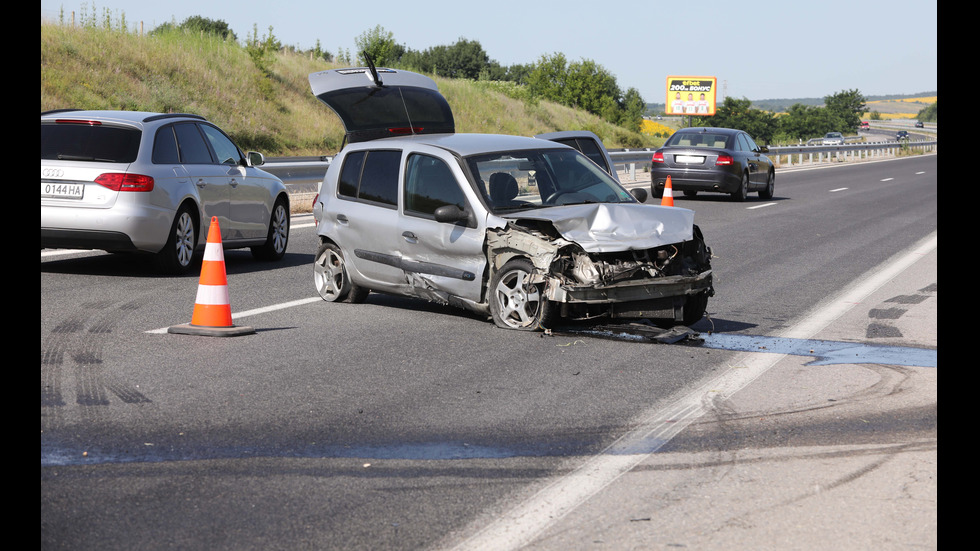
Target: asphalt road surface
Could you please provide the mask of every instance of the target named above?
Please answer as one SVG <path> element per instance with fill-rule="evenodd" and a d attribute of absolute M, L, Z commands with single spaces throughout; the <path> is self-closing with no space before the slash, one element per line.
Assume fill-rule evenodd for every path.
<path fill-rule="evenodd" d="M 373 294 L 360 305 L 323 303 L 314 294 L 311 263 L 316 237 L 308 217 L 295 216 L 288 254 L 281 264 L 255 262 L 247 251 L 228 251 L 225 256 L 234 322 L 256 328 L 255 334 L 226 338 L 167 334 L 167 327 L 190 321 L 198 277 L 162 278 L 135 258 L 94 252 L 41 251 L 41 549 L 800 549 L 935 548 L 937 544 L 937 154 L 900 159 L 777 172 L 775 198 L 735 203 L 720 195 L 675 198 L 675 206 L 693 209 L 715 257 L 716 294 L 698 325 L 700 342 L 657 345 L 568 325 L 550 336 L 502 330 L 477 315 L 417 300 Z"/>

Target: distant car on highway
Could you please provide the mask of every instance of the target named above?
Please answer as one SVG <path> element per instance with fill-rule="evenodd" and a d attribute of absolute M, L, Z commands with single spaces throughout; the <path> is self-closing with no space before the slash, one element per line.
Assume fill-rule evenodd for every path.
<path fill-rule="evenodd" d="M 921 121 L 917 121 L 914 126 L 917 128 L 924 128 L 924 123 Z"/>
<path fill-rule="evenodd" d="M 828 132 L 824 137 L 822 141 L 822 145 L 844 145 L 844 136 L 839 132 Z"/>
<path fill-rule="evenodd" d="M 861 122 L 859 126 L 859 130 L 868 130 L 870 129 L 870 125 L 868 121 L 861 121 Z"/>
<path fill-rule="evenodd" d="M 151 253 L 165 273 L 188 273 L 196 249 L 203 248 L 212 217 L 218 218 L 223 248 L 250 247 L 256 259 L 279 260 L 284 256 L 289 236 L 289 199 L 282 180 L 258 168 L 265 160 L 258 152 L 243 153 L 220 128 L 197 115 L 118 111 L 61 110 L 41 113 L 41 248 L 72 248 Z"/>
<path fill-rule="evenodd" d="M 749 192 L 757 191 L 762 199 L 772 199 L 774 191 L 774 165 L 766 155 L 767 149 L 758 146 L 746 132 L 733 129 L 705 127 L 692 127 L 678 130 L 652 155 L 651 172 L 651 190 L 655 197 L 662 197 L 668 175 L 671 179 L 672 189 L 680 191 L 691 197 L 701 191 L 727 193 L 736 201 L 745 201 Z"/>
<path fill-rule="evenodd" d="M 908 140 L 910 137 L 908 131 L 902 130 L 901 130 L 896 133 L 896 140 L 899 141 L 904 140 Z"/>

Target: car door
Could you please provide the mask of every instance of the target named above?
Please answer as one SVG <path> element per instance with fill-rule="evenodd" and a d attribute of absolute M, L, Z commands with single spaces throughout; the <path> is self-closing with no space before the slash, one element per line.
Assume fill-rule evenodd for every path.
<path fill-rule="evenodd" d="M 432 147 L 430 152 L 420 147 L 421 152 L 413 152 L 406 157 L 403 181 L 403 200 L 398 230 L 400 250 L 406 274 L 419 297 L 446 299 L 446 294 L 476 302 L 480 302 L 487 261 L 484 245 L 486 229 L 484 221 L 473 215 L 472 205 L 477 199 L 472 193 L 468 196 L 466 190 L 472 191 L 457 163 Z M 453 205 L 465 214 L 460 220 L 440 221 L 436 219 L 436 208 Z"/>
<path fill-rule="evenodd" d="M 233 225 L 230 220 L 230 198 L 227 169 L 217 164 L 203 134 L 195 122 L 186 122 L 173 125 L 182 164 L 192 183 L 196 186 L 201 210 L 201 236 L 206 239 L 211 218 L 217 218 L 221 231 L 222 242 L 232 238 Z"/>
<path fill-rule="evenodd" d="M 330 198 L 329 219 L 323 222 L 331 227 L 331 232 L 344 254 L 349 268 L 357 274 L 353 278 L 373 289 L 404 293 L 407 283 L 401 264 L 400 239 L 398 225 L 398 184 L 403 153 L 396 149 L 363 149 L 348 152 L 339 160 L 340 170 L 335 196 Z"/>
<path fill-rule="evenodd" d="M 215 155 L 217 166 L 215 168 L 216 178 L 225 178 L 229 200 L 228 222 L 230 226 L 227 233 L 230 239 L 258 239 L 266 237 L 271 216 L 271 206 L 270 195 L 260 179 L 248 177 L 246 165 L 242 152 L 219 128 L 206 124 L 199 124 Z"/>
<path fill-rule="evenodd" d="M 738 152 L 748 167 L 750 186 L 754 187 L 760 183 L 759 170 L 759 155 L 757 151 L 754 151 L 749 141 L 748 136 L 744 133 L 739 133 L 736 138 L 736 145 Z"/>

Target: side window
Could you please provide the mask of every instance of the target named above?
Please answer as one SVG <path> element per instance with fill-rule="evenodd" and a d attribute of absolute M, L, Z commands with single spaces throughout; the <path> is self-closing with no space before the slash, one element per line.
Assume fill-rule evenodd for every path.
<path fill-rule="evenodd" d="M 758 146 L 751 137 L 747 135 L 743 135 L 745 138 L 748 148 L 748 150 L 753 152 L 758 150 L 760 149 Z"/>
<path fill-rule="evenodd" d="M 226 135 L 216 128 L 209 125 L 202 124 L 200 126 L 216 154 L 218 162 L 222 164 L 236 165 L 241 164 L 242 156 L 237 147 Z"/>
<path fill-rule="evenodd" d="M 343 197 L 356 198 L 364 159 L 367 152 L 359 151 L 347 155 L 344 160 L 344 164 L 342 168 L 338 183 L 338 195 Z"/>
<path fill-rule="evenodd" d="M 345 156 L 344 162 L 338 182 L 337 196 L 345 198 L 362 200 L 380 204 L 384 206 L 397 206 L 398 179 L 401 151 L 383 150 L 381 151 L 357 151 Z"/>
<path fill-rule="evenodd" d="M 358 194 L 358 198 L 362 200 L 380 203 L 386 205 L 397 206 L 398 179 L 401 151 L 370 151 L 367 155 L 362 172 Z"/>
<path fill-rule="evenodd" d="M 181 162 L 185 164 L 210 164 L 214 163 L 209 150 L 196 124 L 192 123 L 181 123 L 173 126 L 177 139 Z"/>
<path fill-rule="evenodd" d="M 180 160 L 174 131 L 172 126 L 168 125 L 158 130 L 155 136 L 152 157 L 152 163 L 157 164 L 179 164 Z"/>
<path fill-rule="evenodd" d="M 447 205 L 455 205 L 462 209 L 466 203 L 465 197 L 456 179 L 450 169 L 442 160 L 429 156 L 416 154 L 409 157 L 406 169 L 405 190 L 405 212 L 419 215 L 432 216 L 437 208 Z"/>

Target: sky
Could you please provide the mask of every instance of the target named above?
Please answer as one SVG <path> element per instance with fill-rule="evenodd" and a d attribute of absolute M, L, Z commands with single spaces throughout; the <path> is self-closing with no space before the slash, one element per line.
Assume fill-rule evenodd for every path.
<path fill-rule="evenodd" d="M 715 76 L 719 98 L 776 99 L 820 98 L 843 91 L 858 90 L 864 97 L 938 91 L 937 0 L 877 0 L 761 1 L 702 0 L 686 2 L 624 0 L 600 2 L 577 0 L 492 0 L 480 3 L 455 0 L 170 0 L 150 3 L 145 0 L 41 0 L 41 21 L 68 21 L 71 13 L 109 14 L 115 24 L 124 18 L 131 31 L 142 22 L 144 31 L 195 15 L 226 22 L 241 42 L 257 32 L 261 39 L 271 32 L 282 44 L 304 49 L 319 47 L 336 55 L 341 48 L 356 56 L 356 38 L 380 25 L 396 42 L 412 50 L 423 51 L 434 46 L 455 44 L 460 38 L 479 42 L 489 57 L 504 66 L 535 63 L 542 57 L 562 53 L 568 62 L 592 60 L 614 76 L 621 90 L 636 89 L 647 103 L 664 103 L 667 76 Z"/>

